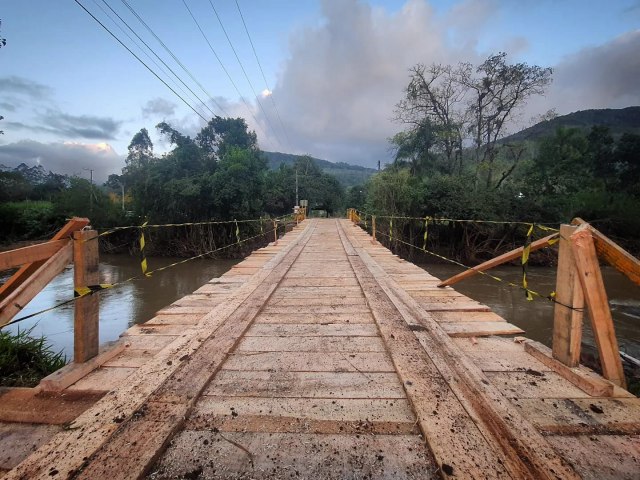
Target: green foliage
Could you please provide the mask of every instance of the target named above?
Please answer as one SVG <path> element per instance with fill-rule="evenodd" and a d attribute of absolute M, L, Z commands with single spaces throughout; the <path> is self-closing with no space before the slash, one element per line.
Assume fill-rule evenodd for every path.
<path fill-rule="evenodd" d="M 31 337 L 32 328 L 12 334 L 6 331 L 0 331 L 0 385 L 6 387 L 35 387 L 42 378 L 63 367 L 66 363 L 66 358 L 62 352 L 54 353 L 43 337 L 37 338 Z"/>
<path fill-rule="evenodd" d="M 2 241 L 9 241 L 24 240 L 36 238 L 42 238 L 54 231 L 64 217 L 60 218 L 55 212 L 54 206 L 51 202 L 45 201 L 22 201 L 20 202 L 10 202 L 0 203 L 0 230 L 2 233 Z"/>

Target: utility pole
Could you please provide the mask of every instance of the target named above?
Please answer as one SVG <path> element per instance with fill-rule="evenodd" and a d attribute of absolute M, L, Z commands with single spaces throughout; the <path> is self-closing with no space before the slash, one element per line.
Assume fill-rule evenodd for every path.
<path fill-rule="evenodd" d="M 90 215 L 92 218 L 93 210 L 93 196 L 94 198 L 93 189 L 93 169 L 83 169 L 90 171 Z"/>
<path fill-rule="evenodd" d="M 299 200 L 298 181 L 298 168 L 296 167 L 295 177 L 296 199 L 296 206 L 299 206 Z"/>

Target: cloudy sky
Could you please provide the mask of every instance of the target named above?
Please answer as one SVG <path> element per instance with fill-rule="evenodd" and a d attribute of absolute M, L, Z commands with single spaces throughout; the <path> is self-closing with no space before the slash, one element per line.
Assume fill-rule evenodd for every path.
<path fill-rule="evenodd" d="M 545 97 L 533 100 L 519 118 L 524 127 L 531 118 L 553 108 L 560 114 L 588 108 L 618 108 L 640 104 L 640 3 L 636 0 L 368 0 L 237 0 L 266 77 L 261 74 L 234 0 L 25 0 L 2 2 L 0 36 L 8 40 L 0 52 L 0 128 L 0 165 L 39 164 L 56 172 L 87 176 L 90 168 L 98 180 L 121 170 L 131 137 L 144 126 L 151 132 L 158 153 L 170 147 L 157 137 L 154 126 L 163 120 L 192 136 L 212 114 L 242 116 L 257 133 L 262 149 L 298 153 L 373 167 L 390 159 L 387 139 L 402 128 L 390 119 L 408 81 L 408 69 L 417 63 L 480 62 L 490 54 L 505 51 L 511 61 L 554 67 L 554 80 Z M 190 105 L 186 104 L 150 72 L 80 7 L 80 2 Z M 151 31 L 169 48 L 167 53 Z M 146 50 L 137 35 L 156 53 Z M 116 13 L 132 28 L 123 25 Z"/>

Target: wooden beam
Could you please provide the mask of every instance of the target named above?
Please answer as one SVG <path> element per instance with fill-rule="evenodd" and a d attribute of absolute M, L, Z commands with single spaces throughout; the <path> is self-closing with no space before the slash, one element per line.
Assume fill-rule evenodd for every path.
<path fill-rule="evenodd" d="M 36 272 L 45 262 L 45 260 L 41 260 L 33 263 L 23 265 L 21 268 L 0 287 L 0 301 L 4 301 L 9 295 L 23 284 L 27 278 Z M 89 219 L 85 218 L 74 217 L 70 220 L 53 236 L 51 240 L 59 240 L 68 239 L 74 231 L 80 230 L 89 224 Z"/>
<path fill-rule="evenodd" d="M 21 310 L 54 278 L 72 261 L 72 247 L 70 243 L 63 247 L 40 267 L 35 271 L 28 281 L 23 283 L 9 294 L 4 299 L 0 304 L 0 326 L 4 326 Z"/>
<path fill-rule="evenodd" d="M 12 268 L 14 267 L 47 259 L 58 251 L 70 241 L 66 240 L 56 240 L 7 251 L 0 253 L 0 271 Z"/>
<path fill-rule="evenodd" d="M 599 257 L 628 277 L 635 285 L 640 285 L 640 261 L 592 226 L 588 224 L 580 218 L 576 217 L 571 224 L 578 225 L 587 224 L 591 231 L 596 251 Z"/>
<path fill-rule="evenodd" d="M 588 224 L 582 224 L 570 238 L 573 248 L 573 252 L 584 296 L 589 309 L 589 314 L 599 354 L 604 377 L 621 387 L 626 388 L 624 375 L 612 318 L 592 235 Z"/>
<path fill-rule="evenodd" d="M 578 227 L 563 224 L 560 228 L 560 238 L 556 285 L 556 292 L 554 308 L 553 338 L 552 343 L 553 357 L 569 367 L 574 367 L 578 365 L 580 360 L 584 298 L 581 285 L 578 279 L 571 243 L 569 239 Z"/>
<path fill-rule="evenodd" d="M 614 384 L 603 379 L 599 376 L 579 366 L 573 368 L 553 358 L 551 349 L 540 343 L 532 340 L 526 340 L 524 343 L 524 350 L 536 359 L 586 393 L 595 397 L 612 397 L 614 393 Z"/>
<path fill-rule="evenodd" d="M 99 350 L 99 291 L 90 295 L 77 299 L 75 303 L 74 316 L 74 363 L 82 363 L 96 356 Z M 73 232 L 74 288 L 80 288 L 99 284 L 99 259 L 97 233 L 94 229 Z"/>
<path fill-rule="evenodd" d="M 507 262 L 514 260 L 521 257 L 524 247 L 520 247 L 518 248 L 506 253 L 492 259 L 440 282 L 437 286 L 441 288 L 455 284 L 463 280 Z M 530 248 L 531 252 L 550 246 L 553 239 L 558 236 L 558 232 L 535 241 L 531 243 Z"/>

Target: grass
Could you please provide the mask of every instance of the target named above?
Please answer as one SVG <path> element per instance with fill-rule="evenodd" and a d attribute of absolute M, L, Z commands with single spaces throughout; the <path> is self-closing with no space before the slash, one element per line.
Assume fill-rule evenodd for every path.
<path fill-rule="evenodd" d="M 31 336 L 32 328 L 27 330 L 19 331 L 15 334 L 0 330 L 0 386 L 7 387 L 35 387 L 41 379 L 62 367 L 66 364 L 66 357 L 62 351 L 55 353 L 43 337 L 37 338 Z"/>

